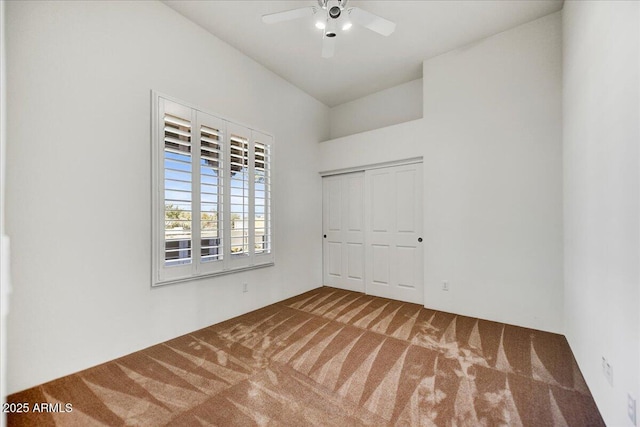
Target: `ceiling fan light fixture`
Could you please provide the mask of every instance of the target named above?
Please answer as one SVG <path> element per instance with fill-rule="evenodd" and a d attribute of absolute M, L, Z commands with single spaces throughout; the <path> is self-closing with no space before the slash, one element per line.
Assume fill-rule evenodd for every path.
<path fill-rule="evenodd" d="M 267 24 L 274 24 L 280 22 L 289 21 L 319 14 L 324 16 L 315 22 L 315 27 L 323 32 L 322 43 L 322 58 L 330 58 L 334 56 L 337 33 L 341 30 L 345 32 L 350 30 L 354 23 L 364 27 L 383 36 L 389 36 L 395 31 L 396 23 L 357 7 L 347 7 L 349 0 L 316 0 L 318 6 L 310 6 L 262 15 L 262 21 Z"/>

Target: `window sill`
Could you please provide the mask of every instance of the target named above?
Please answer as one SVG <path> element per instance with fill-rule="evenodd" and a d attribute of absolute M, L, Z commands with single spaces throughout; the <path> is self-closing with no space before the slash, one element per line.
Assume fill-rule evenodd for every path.
<path fill-rule="evenodd" d="M 272 261 L 266 263 L 258 264 L 251 266 L 235 268 L 223 271 L 218 272 L 192 276 L 174 279 L 152 283 L 151 288 L 161 287 L 167 285 L 188 282 L 208 278 L 226 275 L 236 273 L 253 270 L 259 269 L 267 267 L 272 267 L 276 264 Z"/>

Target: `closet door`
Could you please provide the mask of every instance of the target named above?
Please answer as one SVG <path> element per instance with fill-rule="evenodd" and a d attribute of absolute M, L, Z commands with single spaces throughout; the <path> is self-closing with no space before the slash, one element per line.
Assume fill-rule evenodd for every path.
<path fill-rule="evenodd" d="M 323 183 L 323 276 L 325 285 L 364 293 L 365 252 L 364 247 L 364 172 L 353 173 L 324 177 Z"/>
<path fill-rule="evenodd" d="M 424 300 L 422 227 L 422 163 L 367 170 L 365 174 L 366 201 L 365 206 L 365 216 L 366 266 L 365 273 L 367 294 L 422 304 Z"/>

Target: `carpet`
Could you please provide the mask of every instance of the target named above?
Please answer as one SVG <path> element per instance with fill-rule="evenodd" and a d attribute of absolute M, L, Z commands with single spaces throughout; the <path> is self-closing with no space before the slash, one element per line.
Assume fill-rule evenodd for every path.
<path fill-rule="evenodd" d="M 30 404 L 30 412 L 8 414 L 8 426 L 255 426 L 389 426 L 605 426 L 564 336 L 427 309 L 417 305 L 327 287 L 323 287 L 86 370 L 9 396 L 8 402 Z"/>

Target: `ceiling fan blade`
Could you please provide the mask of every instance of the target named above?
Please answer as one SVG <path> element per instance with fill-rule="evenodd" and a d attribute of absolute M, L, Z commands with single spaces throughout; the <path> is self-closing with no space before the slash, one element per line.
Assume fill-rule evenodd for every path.
<path fill-rule="evenodd" d="M 395 31 L 396 24 L 379 16 L 356 7 L 348 9 L 349 17 L 356 23 L 384 36 L 388 36 Z"/>
<path fill-rule="evenodd" d="M 265 23 L 270 24 L 302 18 L 314 15 L 317 11 L 319 7 L 312 6 L 307 7 L 295 9 L 263 15 L 261 20 Z"/>
<path fill-rule="evenodd" d="M 335 48 L 335 41 L 336 37 L 330 37 L 324 36 L 323 38 L 322 53 L 322 57 L 325 58 L 330 58 L 334 56 Z"/>

